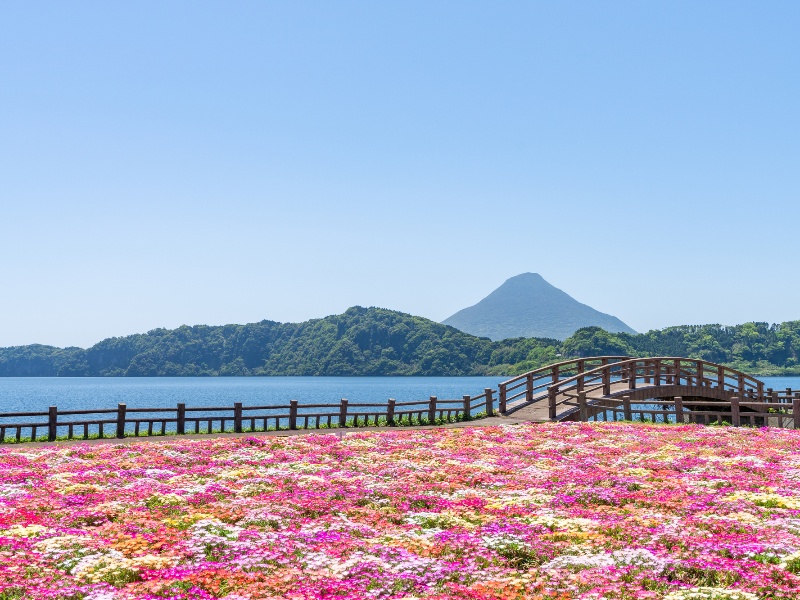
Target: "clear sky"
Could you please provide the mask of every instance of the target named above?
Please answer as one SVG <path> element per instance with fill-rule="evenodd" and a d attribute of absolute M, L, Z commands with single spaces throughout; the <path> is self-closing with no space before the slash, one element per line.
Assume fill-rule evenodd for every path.
<path fill-rule="evenodd" d="M 107 337 L 187 324 L 304 320 L 341 312 L 351 305 L 381 306 L 440 320 L 482 298 L 509 277 L 530 270 L 600 311 L 612 313 L 640 331 L 674 324 L 800 320 L 800 4 L 795 1 L 579 2 L 426 1 L 46 2 L 4 0 L 0 10 L 0 346 L 34 343 L 87 346 Z"/>

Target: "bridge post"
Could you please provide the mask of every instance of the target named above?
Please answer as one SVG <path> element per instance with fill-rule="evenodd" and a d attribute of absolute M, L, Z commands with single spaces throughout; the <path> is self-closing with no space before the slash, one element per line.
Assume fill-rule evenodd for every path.
<path fill-rule="evenodd" d="M 740 412 L 740 399 L 738 396 L 734 396 L 731 400 L 731 418 L 733 426 L 738 427 L 741 425 Z"/>
<path fill-rule="evenodd" d="M 725 383 L 724 366 L 718 366 L 717 371 L 717 382 L 718 388 L 724 391 L 725 387 Z"/>
<path fill-rule="evenodd" d="M 793 419 L 794 429 L 800 429 L 800 392 L 796 392 L 794 398 L 792 401 L 792 405 Z"/>
<path fill-rule="evenodd" d="M 533 373 L 527 375 L 526 382 L 526 402 L 533 402 Z M 501 412 L 505 412 L 502 409 Z"/>
<path fill-rule="evenodd" d="M 557 413 L 556 401 L 557 397 L 557 390 L 555 386 L 548 387 L 549 411 L 549 416 L 550 420 L 555 420 Z"/>
<path fill-rule="evenodd" d="M 740 373 L 738 376 L 737 385 L 738 389 L 736 395 L 740 397 L 744 397 L 745 391 L 744 375 Z"/>
<path fill-rule="evenodd" d="M 674 385 L 680 385 L 681 375 L 681 360 L 677 358 L 674 362 Z"/>
<path fill-rule="evenodd" d="M 610 387 L 610 368 L 605 368 L 602 373 L 603 391 L 603 395 L 607 396 L 611 394 Z"/>
<path fill-rule="evenodd" d="M 506 410 L 507 396 L 507 392 L 506 385 L 502 382 L 499 386 L 499 411 L 503 414 Z"/>
<path fill-rule="evenodd" d="M 683 398 L 679 396 L 674 398 L 674 402 L 676 417 L 676 423 L 685 423 L 684 417 L 683 404 Z"/>
<path fill-rule="evenodd" d="M 467 419 L 470 417 L 471 407 L 471 395 L 463 395 L 462 400 L 463 404 L 463 408 L 464 418 Z"/>
<path fill-rule="evenodd" d="M 588 410 L 586 396 L 586 392 L 580 391 L 578 394 L 578 399 L 580 419 L 581 422 L 588 422 Z"/>
<path fill-rule="evenodd" d="M 489 388 L 485 388 L 486 404 L 486 413 L 488 417 L 494 416 L 493 401 L 493 389 Z"/>
<path fill-rule="evenodd" d="M 636 389 L 637 369 L 636 363 L 635 362 L 631 364 L 630 363 L 628 372 L 629 376 L 629 388 L 634 390 Z"/>
<path fill-rule="evenodd" d="M 701 361 L 697 361 L 697 387 L 704 387 L 704 363 Z"/>
<path fill-rule="evenodd" d="M 623 402 L 624 420 L 627 421 L 632 421 L 631 399 L 630 395 L 626 394 L 623 398 Z"/>
<path fill-rule="evenodd" d="M 661 363 L 660 359 L 656 359 L 654 365 L 654 383 L 657 387 L 661 385 Z"/>
<path fill-rule="evenodd" d="M 559 367 L 560 366 L 556 365 L 552 367 L 552 381 L 554 384 L 558 382 L 559 378 Z"/>

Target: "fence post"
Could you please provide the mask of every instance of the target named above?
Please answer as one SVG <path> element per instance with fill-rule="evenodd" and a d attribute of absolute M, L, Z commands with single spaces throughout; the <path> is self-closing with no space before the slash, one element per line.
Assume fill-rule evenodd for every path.
<path fill-rule="evenodd" d="M 485 388 L 486 402 L 486 412 L 488 417 L 494 416 L 493 399 L 493 390 L 490 388 Z"/>
<path fill-rule="evenodd" d="M 550 420 L 556 420 L 557 410 L 556 402 L 557 400 L 557 390 L 555 386 L 548 387 L 549 411 L 549 416 Z"/>
<path fill-rule="evenodd" d="M 118 405 L 117 418 L 116 437 L 122 439 L 125 435 L 126 405 L 126 403 L 119 403 Z"/>
<path fill-rule="evenodd" d="M 586 396 L 586 392 L 581 390 L 578 394 L 578 399 L 580 419 L 581 422 L 584 422 L 588 421 L 588 412 Z"/>
<path fill-rule="evenodd" d="M 630 395 L 626 394 L 623 398 L 623 402 L 624 418 L 625 421 L 633 421 L 632 417 L 631 402 Z"/>
<path fill-rule="evenodd" d="M 741 425 L 740 414 L 740 399 L 737 395 L 731 398 L 731 417 L 733 426 L 738 427 Z"/>
<path fill-rule="evenodd" d="M 242 433 L 242 402 L 234 402 L 234 433 Z"/>
<path fill-rule="evenodd" d="M 674 402 L 676 415 L 676 423 L 685 423 L 683 407 L 683 398 L 679 396 L 674 398 Z"/>
<path fill-rule="evenodd" d="M 506 408 L 507 398 L 507 391 L 506 384 L 502 383 L 499 386 L 499 395 L 498 400 L 500 413 L 505 412 Z"/>
<path fill-rule="evenodd" d="M 48 441 L 55 441 L 57 436 L 57 406 L 50 406 L 48 414 Z"/>
<path fill-rule="evenodd" d="M 177 408 L 177 424 L 176 426 L 177 430 L 177 434 L 181 435 L 185 434 L 185 417 L 186 407 L 185 403 L 178 403 Z"/>
<path fill-rule="evenodd" d="M 297 420 L 298 400 L 290 400 L 289 428 L 291 430 L 297 430 Z"/>
<path fill-rule="evenodd" d="M 793 419 L 794 429 L 800 429 L 800 392 L 796 392 L 794 398 L 792 401 L 792 405 Z"/>
<path fill-rule="evenodd" d="M 464 418 L 467 419 L 470 417 L 471 407 L 471 395 L 462 395 L 463 404 L 463 408 Z M 502 399 L 502 393 L 501 396 Z"/>
<path fill-rule="evenodd" d="M 394 418 L 396 399 L 389 397 L 387 407 L 387 421 L 388 425 L 394 425 Z"/>
<path fill-rule="evenodd" d="M 347 424 L 347 418 L 348 400 L 342 397 L 340 406 L 339 423 L 339 427 L 347 427 L 346 422 Z"/>
<path fill-rule="evenodd" d="M 436 412 L 437 396 L 429 396 L 428 417 L 428 423 L 432 425 L 435 421 L 436 417 Z"/>
<path fill-rule="evenodd" d="M 526 402 L 532 402 L 533 398 L 533 375 L 531 372 L 526 378 Z M 503 401 L 500 411 L 501 413 L 505 413 L 505 404 Z"/>

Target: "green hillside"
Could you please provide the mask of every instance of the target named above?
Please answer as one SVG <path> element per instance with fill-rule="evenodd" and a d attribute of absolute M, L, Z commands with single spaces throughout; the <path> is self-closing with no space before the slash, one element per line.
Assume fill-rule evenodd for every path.
<path fill-rule="evenodd" d="M 266 321 L 244 325 L 206 326 L 183 326 L 174 330 L 158 329 L 142 334 L 107 339 L 87 349 L 54 347 L 35 345 L 0 349 L 0 376 L 188 376 L 255 375 L 479 375 L 507 370 L 511 364 L 526 360 L 532 351 L 547 354 L 546 361 L 555 357 L 556 340 L 517 340 L 501 344 L 478 338 L 430 320 L 386 309 L 354 307 L 342 314 L 295 324 Z"/>
<path fill-rule="evenodd" d="M 714 325 L 672 327 L 642 334 L 610 333 L 598 327 L 583 328 L 562 342 L 553 339 L 517 338 L 493 342 L 423 318 L 385 309 L 354 307 L 344 313 L 301 323 L 279 323 L 271 321 L 242 325 L 180 327 L 172 330 L 158 329 L 142 334 L 107 339 L 87 349 L 36 345 L 0 348 L 0 376 L 113 376 L 368 375 L 428 375 L 451 376 L 521 373 L 568 357 L 605 355 L 660 356 L 687 356 L 723 363 L 757 375 L 800 374 L 800 320 L 781 324 L 751 323 L 729 327 Z"/>

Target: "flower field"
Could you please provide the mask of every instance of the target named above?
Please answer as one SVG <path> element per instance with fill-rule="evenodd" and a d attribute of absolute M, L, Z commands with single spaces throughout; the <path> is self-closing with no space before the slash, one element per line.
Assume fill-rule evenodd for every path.
<path fill-rule="evenodd" d="M 800 597 L 800 432 L 786 430 L 629 424 L 561 424 L 519 426 L 316 435 L 12 448 L 0 448 L 0 599 L 268 599 L 445 598 L 468 599 L 530 598 L 747 600 Z"/>

